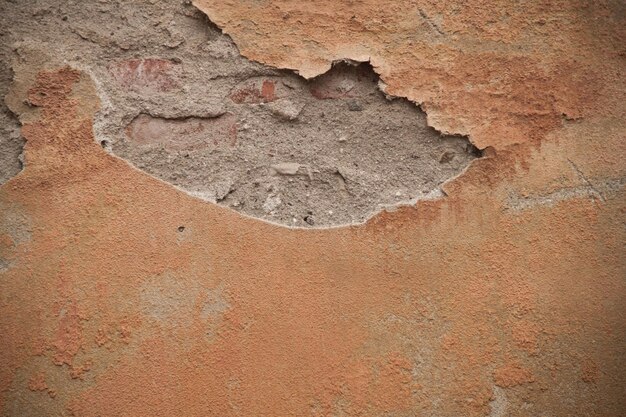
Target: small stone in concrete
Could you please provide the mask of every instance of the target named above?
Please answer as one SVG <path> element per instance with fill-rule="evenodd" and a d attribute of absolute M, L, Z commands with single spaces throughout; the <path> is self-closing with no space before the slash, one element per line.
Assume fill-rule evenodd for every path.
<path fill-rule="evenodd" d="M 343 93 L 346 93 L 351 91 L 355 86 L 355 85 L 354 81 L 347 79 L 343 79 L 339 84 L 337 88 L 337 90 Z"/>
<path fill-rule="evenodd" d="M 282 119 L 291 121 L 297 119 L 303 109 L 305 105 L 304 103 L 296 103 L 290 100 L 286 99 L 283 99 L 267 104 L 267 106 L 272 113 L 276 116 Z"/>
<path fill-rule="evenodd" d="M 282 202 L 279 196 L 275 195 L 269 195 L 263 205 L 263 208 L 266 213 L 271 213 L 282 204 Z"/>
<path fill-rule="evenodd" d="M 296 175 L 301 165 L 297 163 L 286 162 L 288 163 L 282 163 L 271 165 L 271 169 L 274 174 L 287 175 Z"/>
<path fill-rule="evenodd" d="M 351 100 L 347 103 L 349 111 L 363 111 L 363 106 L 359 101 L 355 100 Z"/>

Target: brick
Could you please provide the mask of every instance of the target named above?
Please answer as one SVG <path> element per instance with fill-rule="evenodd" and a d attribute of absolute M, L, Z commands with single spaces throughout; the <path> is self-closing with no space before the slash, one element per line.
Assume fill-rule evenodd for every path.
<path fill-rule="evenodd" d="M 180 69 L 178 64 L 170 60 L 154 58 L 148 58 L 146 59 L 133 59 L 121 61 L 113 64 L 109 67 L 109 71 L 120 86 L 139 92 L 165 92 L 173 90 L 179 87 L 178 79 L 180 75 Z"/>

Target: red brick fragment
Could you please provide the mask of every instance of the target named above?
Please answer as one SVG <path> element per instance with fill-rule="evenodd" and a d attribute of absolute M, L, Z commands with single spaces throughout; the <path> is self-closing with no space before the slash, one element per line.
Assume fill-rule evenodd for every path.
<path fill-rule="evenodd" d="M 132 59 L 118 62 L 111 65 L 108 69 L 114 78 L 122 87 L 141 92 L 164 92 L 172 90 L 179 86 L 178 80 L 179 72 L 178 64 L 170 60 L 154 58 L 148 58 L 144 59 Z"/>
<path fill-rule="evenodd" d="M 278 92 L 276 82 L 272 80 L 260 80 L 249 80 L 234 89 L 230 95 L 230 99 L 237 104 L 255 104 L 272 102 L 284 95 Z"/>

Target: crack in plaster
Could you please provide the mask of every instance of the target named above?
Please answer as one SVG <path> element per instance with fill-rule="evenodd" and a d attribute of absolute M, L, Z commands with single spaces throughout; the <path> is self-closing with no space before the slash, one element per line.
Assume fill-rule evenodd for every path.
<path fill-rule="evenodd" d="M 539 206 L 553 207 L 560 202 L 572 199 L 583 198 L 590 198 L 596 205 L 598 200 L 605 204 L 607 200 L 606 195 L 614 196 L 623 188 L 626 183 L 626 178 L 619 178 L 615 179 L 607 179 L 592 186 L 587 180 L 584 185 L 571 187 L 566 187 L 558 189 L 546 194 L 542 194 L 522 195 L 518 193 L 511 193 L 508 197 L 505 203 L 506 208 L 515 211 L 522 211 L 532 209 Z"/>
<path fill-rule="evenodd" d="M 588 187 L 595 195 L 597 197 L 603 202 L 606 202 L 606 198 L 604 196 L 594 185 L 584 174 L 572 160 L 568 158 L 567 160 L 570 165 L 574 171 L 575 171 L 582 181 L 586 183 Z"/>

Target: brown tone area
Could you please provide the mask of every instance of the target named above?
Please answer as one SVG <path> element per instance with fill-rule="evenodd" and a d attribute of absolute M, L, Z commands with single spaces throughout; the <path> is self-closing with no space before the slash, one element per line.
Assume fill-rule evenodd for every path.
<path fill-rule="evenodd" d="M 543 132 L 540 138 L 490 150 L 458 177 L 442 186 L 448 197 L 378 214 L 364 225 L 318 230 L 290 229 L 254 220 L 189 196 L 109 155 L 95 140 L 92 129 L 98 98 L 87 76 L 69 68 L 38 70 L 35 62 L 19 73 L 13 103 L 31 102 L 33 106 L 14 107 L 24 122 L 26 168 L 0 188 L 0 395 L 0 413 L 7 416 L 73 415 L 80 416 L 115 415 L 294 415 L 495 416 L 580 415 L 621 416 L 626 406 L 623 394 L 626 383 L 626 297 L 624 158 L 624 104 L 619 95 L 600 95 L 582 118 Z M 498 39 L 510 36 L 497 23 L 477 22 L 459 11 L 456 21 Z M 597 67 L 601 77 L 611 77 L 603 61 L 580 64 Z M 509 15 L 509 23 L 533 21 L 531 10 L 524 16 Z M 541 18 L 550 21 L 561 16 L 545 9 Z M 304 47 L 314 57 L 315 44 Z M 548 31 L 548 40 L 562 35 Z"/>

